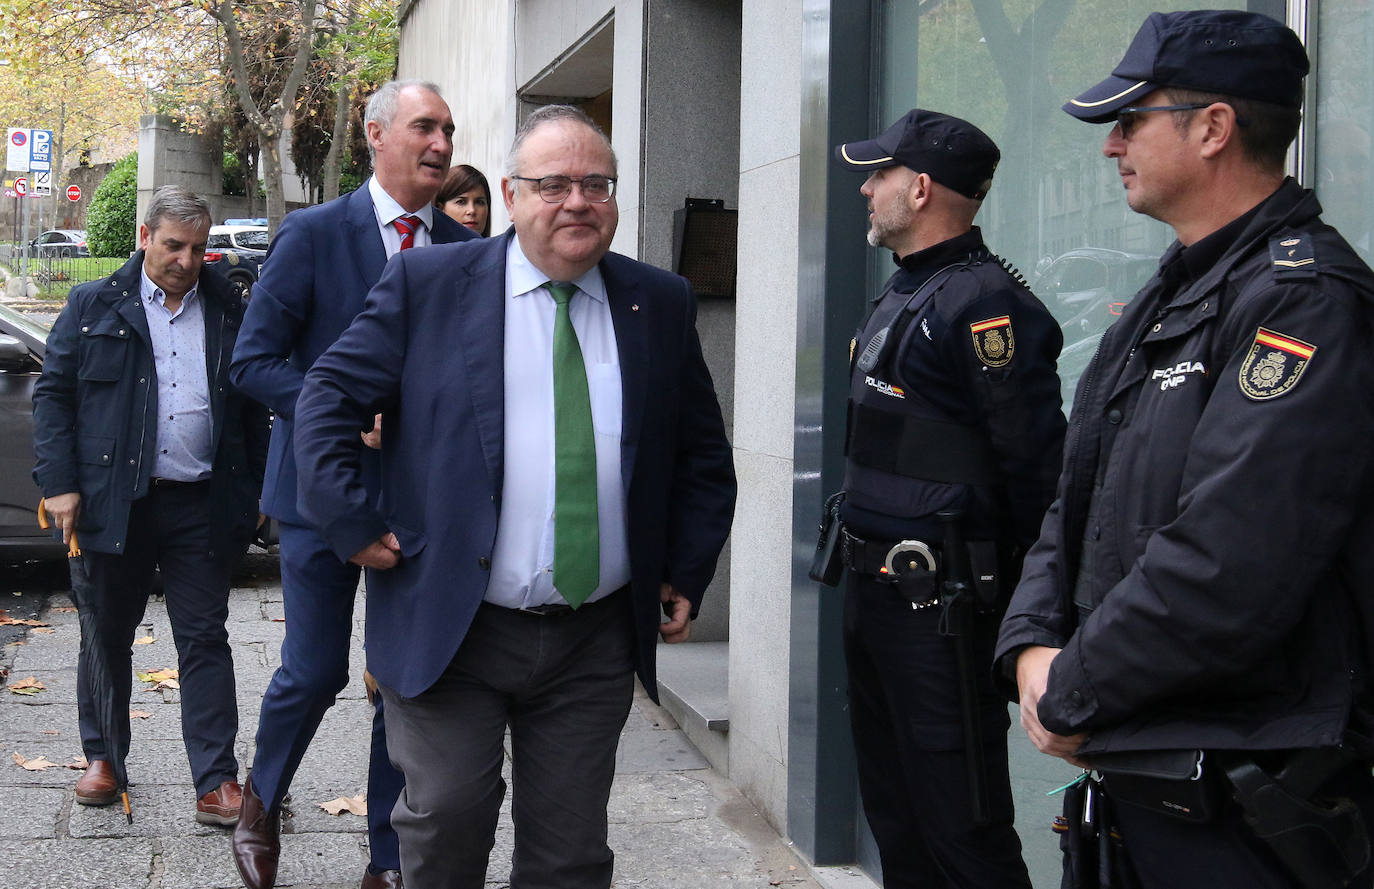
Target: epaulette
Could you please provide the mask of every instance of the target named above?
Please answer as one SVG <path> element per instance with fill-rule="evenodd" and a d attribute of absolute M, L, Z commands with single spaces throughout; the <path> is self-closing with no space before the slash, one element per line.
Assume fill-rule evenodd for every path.
<path fill-rule="evenodd" d="M 1319 269 L 1315 254 L 1314 245 L 1310 235 L 1306 233 L 1287 232 L 1276 235 L 1269 242 L 1269 249 L 1272 272 L 1276 280 L 1316 280 Z"/>

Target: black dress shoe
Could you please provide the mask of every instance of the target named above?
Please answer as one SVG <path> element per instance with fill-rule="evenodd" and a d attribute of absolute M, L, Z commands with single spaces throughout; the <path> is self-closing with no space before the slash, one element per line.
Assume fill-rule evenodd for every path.
<path fill-rule="evenodd" d="M 251 777 L 243 784 L 241 813 L 232 837 L 232 850 L 239 873 L 247 889 L 272 889 L 275 883 L 280 853 L 280 813 L 268 813 L 252 786 Z"/>
<path fill-rule="evenodd" d="M 367 867 L 361 882 L 360 889 L 399 889 L 403 886 L 401 874 L 398 870 L 387 870 L 375 873 Z"/>

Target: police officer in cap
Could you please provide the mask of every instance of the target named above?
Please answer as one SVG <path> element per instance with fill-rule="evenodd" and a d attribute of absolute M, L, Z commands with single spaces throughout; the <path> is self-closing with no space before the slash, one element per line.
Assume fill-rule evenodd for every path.
<path fill-rule="evenodd" d="M 1063 343 L 1059 325 L 1015 272 L 988 249 L 973 221 L 990 186 L 1001 153 L 988 136 L 964 120 L 916 108 L 875 139 L 839 145 L 835 155 L 842 164 L 870 175 L 860 190 L 870 204 L 869 244 L 890 249 L 897 269 L 870 308 L 852 346 L 849 422 L 839 553 L 849 571 L 844 623 L 851 719 L 864 809 L 878 845 L 886 889 L 1030 886 L 1014 826 L 1007 762 L 1007 710 L 989 680 L 993 639 L 1024 550 L 1034 540 L 1058 472 L 1065 424 L 1055 363 Z"/>
<path fill-rule="evenodd" d="M 1147 888 L 1369 886 L 1369 817 L 1374 799 L 1364 705 L 1374 529 L 1371 513 L 1374 422 L 1374 276 L 1338 232 L 1323 223 L 1314 195 L 1285 174 L 1285 152 L 1297 133 L 1308 59 L 1296 34 L 1276 21 L 1240 10 L 1150 14 L 1111 77 L 1063 106 L 1077 119 L 1109 125 L 1103 153 L 1116 163 L 1129 207 L 1171 225 L 1177 236 L 1156 273 L 1107 332 L 1079 386 L 1058 494 L 1008 610 L 997 647 L 998 670 L 1018 684 L 1023 724 L 1039 750 L 1097 770 L 1065 812 L 1066 827 L 1077 831 L 1091 812 L 1119 877 Z"/>

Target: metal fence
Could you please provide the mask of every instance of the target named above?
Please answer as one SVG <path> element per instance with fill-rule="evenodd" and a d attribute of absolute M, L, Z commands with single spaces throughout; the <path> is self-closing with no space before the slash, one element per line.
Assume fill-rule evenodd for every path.
<path fill-rule="evenodd" d="M 109 263 L 87 257 L 64 256 L 56 253 L 44 253 L 40 255 L 24 255 L 25 251 L 10 245 L 0 245 L 0 261 L 11 278 L 26 276 L 36 289 L 40 298 L 62 298 L 72 286 L 103 277 L 109 273 Z"/>

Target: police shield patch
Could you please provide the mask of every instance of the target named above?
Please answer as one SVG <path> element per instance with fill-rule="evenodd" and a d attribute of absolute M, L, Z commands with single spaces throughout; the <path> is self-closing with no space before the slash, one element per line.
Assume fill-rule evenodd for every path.
<path fill-rule="evenodd" d="M 1300 380 L 1316 350 L 1316 346 L 1260 326 L 1249 352 L 1239 371 L 1239 386 L 1244 395 L 1253 400 L 1265 400 L 1275 398 L 1292 390 Z"/>
<path fill-rule="evenodd" d="M 975 356 L 988 367 L 1002 367 L 1010 362 L 1014 353 L 1014 338 L 1010 318 L 1004 315 L 970 324 Z"/>

